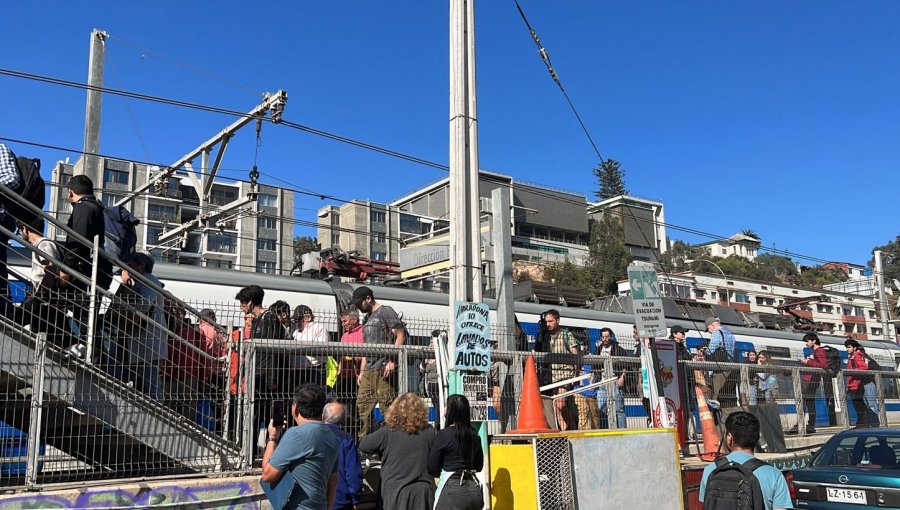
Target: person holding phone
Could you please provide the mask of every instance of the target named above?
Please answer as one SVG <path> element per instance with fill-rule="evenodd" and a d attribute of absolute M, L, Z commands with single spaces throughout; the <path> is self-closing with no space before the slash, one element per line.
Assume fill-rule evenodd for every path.
<path fill-rule="evenodd" d="M 296 389 L 291 407 L 291 417 L 296 425 L 281 433 L 281 427 L 276 427 L 276 416 L 284 416 L 283 412 L 274 414 L 267 429 L 268 438 L 262 462 L 261 486 L 275 509 L 333 508 L 338 480 L 338 461 L 340 449 L 339 442 L 329 428 L 321 421 L 326 399 L 324 388 L 313 384 L 303 384 Z"/>

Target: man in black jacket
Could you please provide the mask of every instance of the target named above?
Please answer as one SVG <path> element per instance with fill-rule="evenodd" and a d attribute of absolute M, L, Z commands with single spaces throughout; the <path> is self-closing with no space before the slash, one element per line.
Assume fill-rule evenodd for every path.
<path fill-rule="evenodd" d="M 100 236 L 101 246 L 105 235 L 105 228 L 104 207 L 94 196 L 94 185 L 91 179 L 84 175 L 75 175 L 67 182 L 68 198 L 72 206 L 72 212 L 66 225 L 92 243 L 96 236 Z M 91 279 L 92 269 L 92 244 L 85 244 L 68 234 L 62 252 L 62 261 L 87 279 Z M 110 260 L 103 256 L 102 251 L 99 259 L 97 285 L 104 290 L 108 290 L 112 280 L 112 264 Z M 78 289 L 83 291 L 88 289 L 88 285 L 64 272 L 60 272 L 60 280 Z"/>
<path fill-rule="evenodd" d="M 91 244 L 86 244 L 72 235 L 68 235 L 61 251 L 62 262 L 89 281 L 92 275 L 93 259 L 92 255 L 94 238 L 99 236 L 102 248 L 105 232 L 104 206 L 93 196 L 94 185 L 91 179 L 85 175 L 76 175 L 71 177 L 67 184 L 69 201 L 72 205 L 72 211 L 67 223 L 68 227 L 88 240 Z M 60 287 L 70 287 L 64 299 L 72 310 L 74 320 L 78 325 L 82 339 L 88 334 L 87 319 L 90 303 L 88 292 L 91 286 L 61 269 L 59 277 Z M 98 257 L 97 280 L 97 289 L 108 290 L 112 280 L 112 264 L 101 249 Z"/>

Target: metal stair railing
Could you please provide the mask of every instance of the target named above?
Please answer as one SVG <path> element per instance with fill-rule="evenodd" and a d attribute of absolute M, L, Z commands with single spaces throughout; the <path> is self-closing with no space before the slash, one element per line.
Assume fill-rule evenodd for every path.
<path fill-rule="evenodd" d="M 226 439 L 227 416 L 211 416 L 210 410 L 229 400 L 226 384 L 215 384 L 211 374 L 228 371 L 229 354 L 221 352 L 205 352 L 197 330 L 186 312 L 199 313 L 163 289 L 153 277 L 128 271 L 127 284 L 112 293 L 96 286 L 96 268 L 89 279 L 70 268 L 57 256 L 32 245 L 1 224 L 0 233 L 20 241 L 26 250 L 72 277 L 70 285 L 63 289 L 42 287 L 32 291 L 26 304 L 10 308 L 10 316 L 1 323 L 0 347 L 6 354 L 0 358 L 0 384 L 5 383 L 7 411 L 0 411 L 6 430 L 22 443 L 22 431 L 27 429 L 26 461 L 27 483 L 34 484 L 39 477 L 84 479 L 142 472 L 162 474 L 180 471 L 219 471 L 239 468 L 238 445 Z M 67 227 L 0 184 L 0 198 L 15 201 L 45 221 L 49 221 L 83 244 L 93 245 L 93 268 L 102 251 Z M 21 478 L 21 463 L 14 463 L 16 469 L 0 470 L 0 485 L 16 484 Z M 102 252 L 122 268 L 129 265 L 106 252 Z M 24 281 L 30 279 L 13 271 L 12 278 Z M 221 327 L 211 324 L 216 334 L 221 335 Z M 206 403 L 206 413 L 198 409 L 198 404 Z M 36 337 L 21 330 L 43 333 Z M 179 355 L 169 357 L 169 349 Z"/>

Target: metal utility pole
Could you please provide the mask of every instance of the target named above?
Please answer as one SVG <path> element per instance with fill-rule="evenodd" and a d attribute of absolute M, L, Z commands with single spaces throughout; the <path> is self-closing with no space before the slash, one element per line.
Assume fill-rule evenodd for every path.
<path fill-rule="evenodd" d="M 478 191 L 479 169 L 475 83 L 474 0 L 451 0 L 450 5 L 450 229 L 452 248 L 450 254 L 451 269 L 450 298 L 451 305 L 459 300 L 478 303 L 482 301 L 482 271 L 481 258 L 479 196 Z M 453 308 L 449 312 L 452 319 Z"/>
<path fill-rule="evenodd" d="M 515 325 L 514 312 L 513 279 L 513 271 L 511 254 L 510 211 L 509 190 L 502 188 L 492 190 L 491 202 L 492 206 L 492 236 L 494 259 L 494 273 L 497 303 L 496 314 L 496 324 L 506 343 L 500 346 L 503 350 L 516 350 L 516 340 L 513 334 Z"/>
<path fill-rule="evenodd" d="M 893 326 L 890 320 L 888 303 L 885 290 L 885 286 L 882 257 L 882 253 L 879 249 L 874 251 L 875 269 L 875 283 L 877 287 L 879 300 L 879 311 L 881 319 L 882 329 L 883 335 L 886 340 L 896 341 L 892 330 Z"/>
<path fill-rule="evenodd" d="M 102 182 L 100 172 L 98 157 L 90 155 L 99 153 L 99 147 L 102 105 L 102 92 L 98 89 L 103 88 L 105 51 L 105 42 L 108 37 L 107 33 L 99 29 L 93 29 L 91 33 L 88 84 L 91 88 L 87 92 L 86 108 L 84 128 L 83 161 L 82 174 L 89 176 L 96 185 Z"/>

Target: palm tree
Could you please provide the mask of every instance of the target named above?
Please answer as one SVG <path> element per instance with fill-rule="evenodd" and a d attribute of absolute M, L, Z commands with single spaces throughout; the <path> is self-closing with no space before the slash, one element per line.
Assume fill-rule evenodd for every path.
<path fill-rule="evenodd" d="M 740 234 L 745 235 L 743 236 L 751 237 L 760 242 L 761 238 L 754 230 L 750 229 L 745 229 L 740 232 Z"/>

